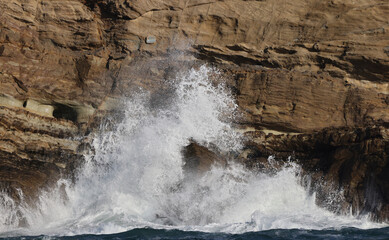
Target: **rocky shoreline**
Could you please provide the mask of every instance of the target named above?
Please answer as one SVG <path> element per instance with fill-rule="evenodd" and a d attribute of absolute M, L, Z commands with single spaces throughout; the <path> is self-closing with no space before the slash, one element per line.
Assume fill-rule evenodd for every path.
<path fill-rule="evenodd" d="M 121 99 L 129 96 L 140 87 L 148 90 L 157 97 L 169 90 L 165 85 L 179 69 L 210 63 L 221 72 L 215 81 L 224 81 L 234 94 L 242 116 L 235 124 L 250 139 L 240 158 L 250 167 L 261 165 L 270 154 L 284 160 L 291 155 L 316 182 L 328 182 L 332 188 L 343 189 L 344 197 L 337 212 L 341 212 L 352 207 L 354 215 L 370 213 L 375 221 L 388 221 L 389 213 L 389 44 L 388 7 L 386 1 L 292 1 L 222 1 L 194 0 L 190 1 L 168 0 L 161 1 L 87 0 L 49 1 L 0 0 L 0 157 L 0 188 L 16 199 L 20 188 L 27 198 L 33 200 L 41 189 L 47 188 L 62 176 L 71 176 L 83 158 L 83 151 L 88 148 L 89 134 L 97 129 L 101 120 L 112 113 L 121 111 Z M 316 184 L 320 186 L 318 200 L 325 203 L 329 186 Z M 204 151 L 192 150 L 192 154 L 204 155 Z M 205 153 L 205 159 L 215 155 Z M 155 43 L 146 43 L 151 40 L 155 38 Z"/>

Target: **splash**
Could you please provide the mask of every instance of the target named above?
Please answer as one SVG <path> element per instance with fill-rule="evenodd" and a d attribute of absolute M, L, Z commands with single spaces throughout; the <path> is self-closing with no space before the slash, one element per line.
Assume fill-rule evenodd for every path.
<path fill-rule="evenodd" d="M 223 85 L 214 86 L 209 79 L 210 74 L 218 74 L 213 69 L 203 66 L 180 75 L 171 84 L 172 90 L 170 94 L 164 97 L 162 104 L 154 99 L 145 91 L 141 90 L 127 102 L 124 120 L 112 131 L 103 131 L 94 138 L 93 145 L 94 152 L 88 156 L 75 184 L 63 179 L 58 182 L 58 188 L 41 194 L 37 209 L 31 209 L 25 206 L 16 207 L 11 198 L 1 195 L 3 204 L 0 208 L 0 231 L 5 235 L 33 235 L 37 234 L 56 235 L 70 235 L 90 233 L 96 234 L 122 232 L 134 228 L 145 227 L 213 232 L 238 233 L 282 228 L 321 229 L 337 227 L 349 227 L 368 228 L 381 226 L 362 219 L 357 219 L 351 216 L 339 216 L 318 207 L 315 203 L 315 195 L 308 192 L 300 183 L 299 166 L 291 163 L 272 175 L 248 171 L 245 167 L 231 160 L 227 167 L 214 166 L 207 172 L 195 178 L 186 178 L 183 169 L 182 149 L 193 141 L 203 146 L 215 148 L 221 152 L 237 152 L 242 146 L 242 136 L 232 128 L 230 122 L 234 118 L 237 107 L 232 97 Z M 17 219 L 20 213 L 28 224 L 28 228 L 20 228 Z"/>

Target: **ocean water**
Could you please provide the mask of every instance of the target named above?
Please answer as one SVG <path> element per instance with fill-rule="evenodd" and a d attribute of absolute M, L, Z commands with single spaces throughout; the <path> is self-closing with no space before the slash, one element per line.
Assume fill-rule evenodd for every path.
<path fill-rule="evenodd" d="M 300 167 L 292 162 L 271 173 L 248 170 L 233 159 L 242 147 L 244 137 L 230 125 L 237 113 L 237 105 L 225 86 L 212 84 L 208 76 L 217 74 L 217 70 L 203 66 L 180 74 L 170 82 L 171 92 L 157 100 L 146 91 L 139 89 L 125 104 L 125 116 L 121 122 L 108 129 L 109 122 L 101 125 L 101 131 L 93 137 L 93 151 L 86 155 L 86 162 L 79 171 L 75 184 L 64 178 L 57 183 L 58 187 L 48 192 L 41 192 L 37 206 L 33 207 L 24 203 L 17 205 L 4 193 L 0 193 L 0 238 L 9 239 L 389 239 L 388 224 L 371 222 L 367 216 L 337 215 L 316 205 L 315 193 L 310 192 L 301 185 Z M 190 178 L 183 171 L 182 149 L 193 141 L 224 154 L 228 163 L 227 167 L 215 165 L 206 173 Z M 268 162 L 276 161 L 270 157 Z M 342 196 L 334 194 L 334 198 Z"/>
<path fill-rule="evenodd" d="M 305 230 L 293 229 L 289 230 L 281 229 L 270 230 L 255 232 L 248 232 L 239 234 L 219 233 L 198 232 L 188 231 L 172 230 L 143 228 L 141 229 L 136 229 L 125 232 L 114 234 L 94 235 L 90 234 L 82 235 L 57 237 L 53 236 L 18 237 L 4 238 L 11 240 L 21 239 L 30 240 L 53 240 L 57 239 L 70 240 L 104 240 L 113 239 L 117 240 L 122 239 L 153 239 L 157 240 L 180 239 L 191 239 L 206 240 L 210 239 L 219 240 L 287 240 L 291 239 L 302 240 L 333 240 L 337 239 L 348 240 L 385 240 L 389 239 L 389 228 L 363 230 L 355 228 L 345 228 L 336 230 L 332 229 L 320 230 Z"/>

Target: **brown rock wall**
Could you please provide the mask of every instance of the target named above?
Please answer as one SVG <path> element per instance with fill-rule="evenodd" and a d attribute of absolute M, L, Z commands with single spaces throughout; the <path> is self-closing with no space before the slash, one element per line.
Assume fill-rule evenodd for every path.
<path fill-rule="evenodd" d="M 377 128 L 387 129 L 389 120 L 389 53 L 389 27 L 388 23 L 389 7 L 385 0 L 310 1 L 306 0 L 287 1 L 199 0 L 130 1 L 126 0 L 70 0 L 64 1 L 42 0 L 0 0 L 0 181 L 11 189 L 21 188 L 31 197 L 40 188 L 58 178 L 61 173 L 71 171 L 81 157 L 81 138 L 91 131 L 105 111 L 120 108 L 119 97 L 131 95 L 131 91 L 140 86 L 155 92 L 166 90 L 162 84 L 182 66 L 191 67 L 193 60 L 211 62 L 217 65 L 226 76 L 226 80 L 234 91 L 243 117 L 236 125 L 250 130 L 256 151 L 252 158 L 277 153 L 284 157 L 295 152 L 309 171 L 320 166 L 318 175 L 347 188 L 346 203 L 373 213 L 380 219 L 387 219 L 388 185 L 385 179 L 387 166 L 387 137 L 369 135 L 355 142 L 353 131 L 365 133 Z M 369 203 L 370 190 L 379 194 L 381 207 Z M 186 53 L 172 62 L 168 56 L 177 49 Z M 147 45 L 144 39 L 149 36 L 156 36 L 156 43 Z M 333 143 L 340 133 L 346 140 L 341 143 Z"/>
<path fill-rule="evenodd" d="M 238 103 L 250 116 L 250 123 L 259 126 L 268 127 L 275 130 L 297 132 L 304 132 L 318 130 L 329 127 L 341 127 L 346 126 L 357 127 L 375 124 L 381 124 L 389 121 L 388 106 L 386 101 L 388 94 L 379 87 L 375 87 L 369 88 L 348 83 L 347 80 L 342 80 L 332 77 L 327 74 L 319 74 L 305 73 L 294 71 L 287 71 L 279 69 L 274 69 L 247 70 L 241 71 L 234 72 L 237 83 L 237 99 Z"/>

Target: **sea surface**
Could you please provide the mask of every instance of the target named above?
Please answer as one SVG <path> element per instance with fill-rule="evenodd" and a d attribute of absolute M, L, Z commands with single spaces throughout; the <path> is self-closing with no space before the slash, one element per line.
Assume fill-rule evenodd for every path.
<path fill-rule="evenodd" d="M 24 202 L 17 204 L 4 192 L 0 192 L 0 238 L 5 239 L 375 239 L 389 239 L 388 224 L 369 221 L 369 216 L 337 215 L 325 207 L 316 205 L 316 193 L 302 184 L 301 167 L 291 160 L 284 160 L 282 168 L 273 156 L 268 159 L 269 169 L 265 172 L 259 169 L 249 170 L 235 160 L 244 145 L 245 138 L 241 131 L 237 131 L 232 124 L 238 115 L 237 106 L 231 94 L 223 84 L 215 84 L 210 81 L 209 76 L 218 74 L 217 70 L 205 66 L 179 74 L 168 83 L 169 91 L 164 95 L 155 96 L 141 89 L 123 103 L 124 112 L 119 122 L 114 115 L 102 124 L 99 132 L 94 135 L 90 152 L 85 153 L 85 162 L 76 175 L 75 183 L 65 178 L 58 181 L 57 186 L 49 191 L 42 191 L 35 205 L 31 206 Z M 193 142 L 223 154 L 228 166 L 215 165 L 201 175 L 183 171 L 182 149 Z M 333 210 L 342 200 L 342 190 L 335 190 L 328 194 L 326 202 Z M 304 184 L 310 181 L 304 175 Z M 20 199 L 24 199 L 21 191 Z"/>
<path fill-rule="evenodd" d="M 241 234 L 213 233 L 187 231 L 173 230 L 160 230 L 148 228 L 135 229 L 125 232 L 115 234 L 97 235 L 87 234 L 89 235 L 65 236 L 60 237 L 58 236 L 45 236 L 2 238 L 0 239 L 18 240 L 16 239 L 33 240 L 53 240 L 57 239 L 68 240 L 109 240 L 114 239 L 118 240 L 125 239 L 164 240 L 177 239 L 190 239 L 207 240 L 211 239 L 218 240 L 286 240 L 290 239 L 303 240 L 385 240 L 389 239 L 389 227 L 386 228 L 363 230 L 355 228 L 346 228 L 338 230 L 333 230 L 329 229 L 325 230 L 309 230 L 289 229 L 291 230 L 279 229 L 255 232 L 249 232 Z"/>

